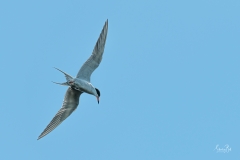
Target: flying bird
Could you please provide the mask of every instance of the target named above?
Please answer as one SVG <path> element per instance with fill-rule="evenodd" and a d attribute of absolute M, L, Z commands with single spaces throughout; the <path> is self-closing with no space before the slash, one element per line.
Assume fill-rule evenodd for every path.
<path fill-rule="evenodd" d="M 77 107 L 79 103 L 79 98 L 82 93 L 87 93 L 93 95 L 97 98 L 97 102 L 99 103 L 100 93 L 99 89 L 95 88 L 90 82 L 90 79 L 91 75 L 95 69 L 99 66 L 100 62 L 101 62 L 107 36 L 108 28 L 108 19 L 105 23 L 100 35 L 96 43 L 93 51 L 91 55 L 88 59 L 82 66 L 77 74 L 76 78 L 74 78 L 68 74 L 56 68 L 58 70 L 64 74 L 67 81 L 68 82 L 62 83 L 57 83 L 57 84 L 69 86 L 66 92 L 64 100 L 61 108 L 60 109 L 48 125 L 40 135 L 38 138 L 38 140 L 45 136 L 52 131 L 59 125 L 68 117 L 72 114 L 72 113 Z"/>

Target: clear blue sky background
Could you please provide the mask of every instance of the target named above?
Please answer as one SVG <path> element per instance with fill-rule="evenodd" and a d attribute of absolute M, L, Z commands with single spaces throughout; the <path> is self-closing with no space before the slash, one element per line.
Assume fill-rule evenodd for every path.
<path fill-rule="evenodd" d="M 25 0 L 19 1 L 2 1 L 0 3 L 0 71 L 1 75 L 0 106 L 0 159 L 7 160 L 23 159 L 28 160 L 51 160 L 55 159 L 88 160 L 114 160 L 135 159 L 140 160 L 179 159 L 236 159 L 240 157 L 239 129 L 240 115 L 240 19 L 240 0 L 203 0 L 199 1 L 185 0 L 159 1 L 83 1 L 71 0 L 67 1 L 57 0 L 50 1 L 46 0 L 38 1 Z M 106 19 L 109 19 L 109 30 L 102 63 L 92 76 L 92 84 L 101 90 L 101 98 L 99 106 L 94 96 L 83 94 L 80 99 L 80 104 L 76 111 L 57 128 L 47 136 L 37 142 L 37 138 L 56 113 L 60 109 L 67 87 L 54 84 L 50 81 L 65 82 L 64 75 L 53 68 L 59 68 L 74 76 L 91 53 Z M 218 143 L 221 148 L 227 143 L 233 149 L 230 153 L 217 153 L 214 149 Z"/>

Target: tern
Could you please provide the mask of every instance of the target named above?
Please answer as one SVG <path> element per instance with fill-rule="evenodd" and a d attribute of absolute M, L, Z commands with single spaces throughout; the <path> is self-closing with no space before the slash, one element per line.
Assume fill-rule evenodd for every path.
<path fill-rule="evenodd" d="M 104 25 L 104 26 L 96 43 L 93 51 L 91 55 L 88 59 L 83 65 L 80 69 L 76 77 L 77 78 L 74 78 L 68 74 L 59 69 L 55 68 L 64 74 L 67 81 L 68 82 L 62 83 L 57 83 L 57 84 L 69 86 L 69 87 L 66 92 L 64 100 L 61 108 L 60 109 L 48 125 L 40 135 L 38 138 L 38 140 L 45 136 L 52 131 L 59 125 L 68 117 L 72 114 L 72 113 L 77 107 L 79 103 L 79 98 L 82 93 L 87 93 L 93 95 L 97 98 L 98 103 L 99 103 L 100 93 L 99 89 L 95 88 L 90 82 L 90 77 L 93 72 L 99 65 L 102 59 L 103 54 L 108 30 L 108 20 L 107 20 Z"/>

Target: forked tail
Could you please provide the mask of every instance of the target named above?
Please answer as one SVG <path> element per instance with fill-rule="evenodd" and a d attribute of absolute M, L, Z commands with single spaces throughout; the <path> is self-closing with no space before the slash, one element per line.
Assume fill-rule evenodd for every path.
<path fill-rule="evenodd" d="M 58 70 L 64 74 L 67 81 L 67 82 L 62 83 L 52 82 L 57 84 L 69 86 L 69 82 L 73 81 L 74 78 L 73 78 L 68 74 L 59 69 L 54 67 L 54 68 Z"/>

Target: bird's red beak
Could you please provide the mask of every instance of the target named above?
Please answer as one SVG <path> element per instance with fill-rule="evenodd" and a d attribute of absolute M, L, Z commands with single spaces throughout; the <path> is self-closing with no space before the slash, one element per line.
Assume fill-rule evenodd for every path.
<path fill-rule="evenodd" d="M 99 96 L 96 96 L 98 103 L 99 105 Z"/>

